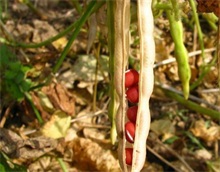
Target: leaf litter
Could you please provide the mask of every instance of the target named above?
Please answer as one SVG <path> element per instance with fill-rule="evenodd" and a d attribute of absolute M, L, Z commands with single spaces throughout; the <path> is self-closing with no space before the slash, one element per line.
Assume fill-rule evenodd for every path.
<path fill-rule="evenodd" d="M 16 157 L 14 161 L 21 164 L 27 164 L 29 171 L 62 171 L 56 157 L 61 157 L 70 171 L 120 171 L 115 148 L 109 143 L 109 132 L 110 122 L 105 114 L 100 114 L 95 117 L 91 106 L 93 99 L 93 91 L 97 59 L 92 55 L 85 55 L 87 51 L 92 53 L 92 46 L 98 42 L 95 38 L 95 28 L 89 27 L 90 35 L 83 30 L 72 46 L 67 59 L 52 83 L 36 91 L 31 92 L 32 98 L 44 121 L 46 122 L 44 126 L 39 126 L 36 121 L 33 111 L 25 100 L 21 104 L 18 113 L 22 118 L 22 126 L 16 126 L 12 122 L 7 125 L 10 130 L 0 129 L 1 139 L 1 150 L 9 155 L 14 155 L 10 158 Z M 189 110 L 164 96 L 161 92 L 156 89 L 155 90 L 151 100 L 152 110 L 152 121 L 151 132 L 148 143 L 154 151 L 171 161 L 174 166 L 179 167 L 180 171 L 187 171 L 187 169 L 180 160 L 180 156 L 184 158 L 194 169 L 202 170 L 206 169 L 204 164 L 209 163 L 211 169 L 218 170 L 218 160 L 212 161 L 215 153 L 215 144 L 219 142 L 219 125 L 214 121 L 208 124 L 206 118 Z M 42 11 L 45 11 L 48 21 L 33 14 L 29 16 L 25 16 L 30 10 L 24 6 L 19 6 L 20 3 L 13 2 L 14 20 L 8 20 L 6 24 L 8 31 L 14 35 L 17 40 L 21 40 L 27 43 L 37 43 L 57 34 L 63 28 L 74 21 L 77 13 L 71 7 L 58 11 L 55 7 L 56 5 L 49 7 L 50 3 L 42 6 Z M 68 39 L 68 35 L 59 39 L 50 46 L 34 49 L 26 49 L 25 53 L 29 58 L 30 62 L 39 72 L 29 73 L 29 77 L 37 79 L 41 78 L 44 79 L 51 71 L 51 67 L 57 59 L 58 55 L 66 44 Z M 173 57 L 173 44 L 167 32 L 169 25 L 163 17 L 156 19 L 156 32 L 155 36 L 157 51 L 157 55 L 156 59 L 157 63 Z M 204 79 L 202 83 L 196 91 L 199 97 L 215 105 L 219 106 L 220 102 L 218 94 L 207 91 L 217 86 L 215 82 L 217 77 L 216 67 L 213 67 Z M 178 87 L 179 81 L 177 74 L 177 68 L 175 63 L 169 63 L 155 68 L 155 78 L 163 83 Z M 163 165 L 163 159 L 155 154 L 148 154 L 148 162 L 143 170 L 154 171 L 165 171 L 167 166 Z M 108 57 L 104 55 L 100 57 L 100 65 L 103 70 L 98 72 L 98 81 L 108 82 L 104 79 L 108 76 Z M 98 31 L 106 37 L 105 14 L 102 9 L 96 16 L 98 27 Z M 196 148 L 190 138 L 180 132 L 190 131 L 193 136 L 199 139 L 204 148 Z M 197 64 L 190 66 L 194 72 L 194 81 L 198 76 L 200 70 L 197 66 L 202 66 L 201 56 L 197 54 Z M 193 34 L 186 29 L 186 34 L 185 41 L 190 51 L 193 51 L 192 44 Z M 204 39 L 210 49 L 213 45 L 212 41 L 208 41 L 209 35 L 207 34 Z M 163 146 L 165 142 L 178 156 L 170 153 L 170 150 Z M 208 52 L 206 56 L 210 62 L 214 55 Z M 137 50 L 134 45 L 130 51 L 138 55 Z M 164 143 L 160 145 L 155 141 L 161 139 Z M 19 58 L 25 61 L 21 54 L 17 53 Z M 157 161 L 151 160 L 157 156 Z M 104 105 L 106 102 L 97 102 Z M 24 130 L 16 130 L 23 127 Z M 199 162 L 200 166 L 194 164 Z M 28 21 L 27 23 L 18 21 Z M 99 105 L 98 109 L 103 109 Z M 10 115 L 15 114 L 11 111 Z M 6 122 L 11 120 L 9 117 Z M 132 44 L 136 41 L 134 38 Z M 83 120 L 79 119 L 84 116 Z M 25 135 L 25 138 L 20 136 Z"/>

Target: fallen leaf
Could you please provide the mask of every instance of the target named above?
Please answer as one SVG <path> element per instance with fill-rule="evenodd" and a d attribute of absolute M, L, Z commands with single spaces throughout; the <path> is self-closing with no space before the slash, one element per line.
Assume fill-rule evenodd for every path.
<path fill-rule="evenodd" d="M 42 136 L 41 137 L 37 137 L 24 140 L 17 134 L 14 132 L 13 131 L 2 128 L 0 128 L 0 139 L 1 137 L 0 144 L 0 150 L 2 151 L 9 156 L 13 158 L 22 158 L 26 159 L 33 158 L 37 158 L 54 149 L 55 149 L 58 143 L 57 140 Z"/>
<path fill-rule="evenodd" d="M 48 112 L 54 112 L 55 110 L 52 104 L 49 99 L 43 92 L 39 91 L 37 92 L 38 94 L 38 98 L 39 96 L 40 103 L 43 108 L 44 109 Z"/>
<path fill-rule="evenodd" d="M 63 112 L 59 110 L 54 113 L 49 121 L 42 127 L 41 131 L 43 134 L 43 135 L 48 137 L 57 139 L 58 138 L 65 137 L 66 134 L 68 129 L 70 126 L 71 121 L 71 117 L 64 112 Z"/>
<path fill-rule="evenodd" d="M 208 151 L 205 149 L 199 149 L 201 150 L 196 150 L 195 153 L 195 155 L 198 159 L 209 160 L 212 158 L 212 154 Z"/>
<path fill-rule="evenodd" d="M 173 136 L 174 136 L 175 130 L 175 129 L 172 123 L 169 119 L 162 119 L 158 120 L 155 120 L 155 121 L 151 123 L 150 129 L 154 132 L 159 136 L 161 136 L 162 134 L 163 138 L 162 141 L 163 139 L 163 141 L 168 139 Z"/>
<path fill-rule="evenodd" d="M 94 56 L 90 55 L 79 55 L 73 65 L 71 62 L 65 63 L 64 62 L 64 66 L 59 70 L 64 71 L 58 77 L 59 82 L 64 83 L 66 87 L 71 88 L 73 87 L 73 83 L 77 80 L 79 80 L 81 82 L 94 82 L 96 78 L 96 70 L 97 60 Z M 99 64 L 100 70 L 98 71 L 97 78 L 98 81 L 101 81 L 105 79 L 104 77 L 106 77 L 107 79 L 108 73 L 108 57 L 104 55 L 101 55 L 99 59 Z"/>
<path fill-rule="evenodd" d="M 42 88 L 42 90 L 49 98 L 55 109 L 59 109 L 63 111 L 72 116 L 73 115 L 75 114 L 75 100 L 74 98 L 63 85 L 56 83 L 52 83 L 48 86 L 46 86 Z"/>
<path fill-rule="evenodd" d="M 70 145 L 72 149 L 74 154 L 73 157 L 73 161 L 78 168 L 83 171 L 112 171 L 117 172 L 121 171 L 119 166 L 118 159 L 117 161 L 110 150 L 105 149 L 98 144 L 94 142 L 89 139 L 79 138 L 77 138 L 72 141 Z"/>
<path fill-rule="evenodd" d="M 220 139 L 220 126 L 214 125 L 208 128 L 208 126 L 207 128 L 204 120 L 198 120 L 200 121 L 196 121 L 194 127 L 190 129 L 193 134 L 197 137 L 201 138 L 202 139 L 209 144 L 214 142 Z"/>
<path fill-rule="evenodd" d="M 66 37 L 62 37 L 52 43 L 53 46 L 60 52 L 63 50 L 66 45 L 68 41 Z"/>

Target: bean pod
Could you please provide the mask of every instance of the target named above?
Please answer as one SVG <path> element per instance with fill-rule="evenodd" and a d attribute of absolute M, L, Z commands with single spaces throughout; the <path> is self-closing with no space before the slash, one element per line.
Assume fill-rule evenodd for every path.
<path fill-rule="evenodd" d="M 130 0 L 117 0 L 115 2 L 114 25 L 115 34 L 114 37 L 115 41 L 114 52 L 115 61 L 114 62 L 114 83 L 116 92 L 118 96 L 118 100 L 117 98 L 119 104 L 116 116 L 116 127 L 118 138 L 118 152 L 119 162 L 122 169 L 122 171 L 127 172 L 128 170 L 126 162 L 126 149 L 125 126 L 126 113 L 127 105 L 127 101 L 125 95 L 126 92 L 125 87 L 125 72 L 127 65 L 128 61 L 129 49 L 129 39 L 130 17 Z"/>
<path fill-rule="evenodd" d="M 140 73 L 137 80 L 132 77 L 136 76 L 135 72 L 125 73 L 127 67 L 129 51 L 129 38 L 130 0 L 117 0 L 115 3 L 115 20 L 114 24 L 115 32 L 115 53 L 114 78 L 115 87 L 118 98 L 119 105 L 116 117 L 116 125 L 118 137 L 118 155 L 121 168 L 125 172 L 129 171 L 136 172 L 141 171 L 145 162 L 146 152 L 146 141 L 150 126 L 150 120 L 149 99 L 152 93 L 154 82 L 153 67 L 155 55 L 155 47 L 153 35 L 153 26 L 154 28 L 153 17 L 151 7 L 152 0 L 137 0 L 138 12 L 137 11 L 138 19 L 138 25 L 140 40 Z M 137 115 L 135 115 L 130 120 L 132 121 L 127 121 L 130 117 L 128 107 L 128 100 L 132 103 L 137 103 Z M 126 74 L 133 78 L 128 82 L 126 79 Z M 131 144 L 132 148 L 128 148 L 128 144 Z"/>

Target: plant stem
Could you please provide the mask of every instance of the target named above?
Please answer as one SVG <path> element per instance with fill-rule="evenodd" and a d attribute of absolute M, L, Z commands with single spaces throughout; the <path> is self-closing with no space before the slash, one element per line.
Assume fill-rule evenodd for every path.
<path fill-rule="evenodd" d="M 95 50 L 96 66 L 95 73 L 95 80 L 93 92 L 94 92 L 93 97 L 93 110 L 95 113 L 96 109 L 97 97 L 97 92 L 98 78 L 97 80 L 98 76 L 99 67 L 100 61 L 99 63 L 100 59 L 100 52 L 101 44 L 99 43 L 97 48 Z"/>
<path fill-rule="evenodd" d="M 57 160 L 59 163 L 63 171 L 64 172 L 68 172 L 68 170 L 65 164 L 61 158 L 57 158 Z"/>
<path fill-rule="evenodd" d="M 77 23 L 75 22 L 72 24 L 67 28 L 55 36 L 48 39 L 42 42 L 34 44 L 32 43 L 33 44 L 22 43 L 16 42 L 13 44 L 12 45 L 12 46 L 26 48 L 38 48 L 44 46 L 57 40 L 67 34 L 75 28 Z"/>
<path fill-rule="evenodd" d="M 116 94 L 114 86 L 114 47 L 114 8 L 114 2 L 112 1 L 107 1 L 107 5 L 108 29 L 109 34 L 108 35 L 108 40 L 109 58 L 109 65 L 110 83 L 110 90 L 109 88 L 110 101 L 108 113 L 110 119 L 112 124 L 111 129 L 111 143 L 114 144 L 115 144 L 117 135 L 116 130 L 115 119 L 117 107 L 116 109 L 117 102 L 116 99 Z"/>
<path fill-rule="evenodd" d="M 198 15 L 196 11 L 196 6 L 194 0 L 189 0 L 189 2 L 191 6 L 193 13 L 193 17 L 194 17 L 198 32 L 199 41 L 202 52 L 202 53 L 203 61 L 205 57 L 204 54 L 204 46 L 203 35 L 199 21 Z"/>
<path fill-rule="evenodd" d="M 215 65 L 217 59 L 216 56 L 217 58 L 216 54 L 215 56 L 212 60 L 210 64 L 208 64 L 204 67 L 203 68 L 203 69 L 197 80 L 190 86 L 190 90 L 192 90 L 198 86 L 203 80 L 203 79 L 208 72 L 210 71 L 211 67 Z"/>
<path fill-rule="evenodd" d="M 80 30 L 89 17 L 93 11 L 95 7 L 99 6 L 101 2 L 93 1 L 91 1 L 88 6 L 87 9 L 80 19 L 76 23 L 77 27 L 75 29 L 73 33 L 61 54 L 61 55 L 58 61 L 54 67 L 53 69 L 53 73 L 56 73 L 62 64 L 73 42 L 76 38 L 80 31 Z"/>
<path fill-rule="evenodd" d="M 182 96 L 177 93 L 176 93 L 167 87 L 168 86 L 161 85 L 158 86 L 161 88 L 165 95 L 169 97 L 170 98 L 175 100 L 186 107 L 203 115 L 206 115 L 212 118 L 212 119 L 219 120 L 220 120 L 220 113 L 217 111 L 207 108 L 200 106 L 200 105 L 189 100 L 184 99 Z"/>
<path fill-rule="evenodd" d="M 176 21 L 180 20 L 180 12 L 179 7 L 177 1 L 178 0 L 171 0 L 172 5 L 175 18 Z"/>
<path fill-rule="evenodd" d="M 76 9 L 79 14 L 82 14 L 82 6 L 81 8 L 80 4 L 78 0 L 72 0 L 72 2 Z"/>
<path fill-rule="evenodd" d="M 218 17 L 214 16 L 216 15 L 212 13 L 204 13 L 203 12 L 202 17 L 206 19 L 210 26 L 214 31 L 217 31 L 218 30 L 218 26 L 217 28 L 216 24 L 218 20 Z"/>
<path fill-rule="evenodd" d="M 159 10 L 172 10 L 172 5 L 169 3 L 156 3 L 154 7 Z"/>
<path fill-rule="evenodd" d="M 218 71 L 218 85 L 220 89 L 220 15 L 219 17 L 218 25 L 217 40 L 218 40 L 217 47 L 217 57 L 218 57 L 217 61 L 218 65 L 217 63 Z"/>
<path fill-rule="evenodd" d="M 45 15 L 34 6 L 30 0 L 23 0 L 23 4 L 24 3 L 35 13 L 39 16 L 42 18 L 40 19 L 45 19 L 48 17 Z"/>
<path fill-rule="evenodd" d="M 39 112 L 35 106 L 32 100 L 31 95 L 27 92 L 24 93 L 26 98 L 30 104 L 37 118 L 39 123 L 42 124 L 43 124 L 43 120 Z"/>

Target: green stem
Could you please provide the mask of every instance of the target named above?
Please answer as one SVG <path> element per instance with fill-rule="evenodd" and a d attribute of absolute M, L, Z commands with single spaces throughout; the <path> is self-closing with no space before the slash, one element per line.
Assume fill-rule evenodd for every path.
<path fill-rule="evenodd" d="M 11 46 L 17 47 L 28 48 L 38 48 L 44 46 L 53 42 L 64 36 L 74 29 L 77 25 L 77 22 L 75 22 L 72 24 L 67 28 L 55 36 L 48 39 L 42 42 L 34 44 L 30 44 L 19 42 L 10 43 L 5 40 L 2 38 L 0 38 L 0 42 L 3 42 Z M 103 2 L 105 1 L 100 1 L 102 2 L 98 2 L 97 4 L 93 9 L 92 13 L 96 10 L 105 3 Z"/>
<path fill-rule="evenodd" d="M 157 3 L 154 7 L 158 10 L 172 10 L 172 5 L 169 3 Z"/>
<path fill-rule="evenodd" d="M 76 9 L 79 14 L 82 14 L 82 6 L 81 8 L 80 4 L 78 0 L 72 0 L 72 2 Z"/>
<path fill-rule="evenodd" d="M 72 24 L 67 28 L 55 36 L 48 39 L 42 42 L 34 44 L 29 44 L 16 42 L 13 44 L 12 45 L 12 46 L 26 48 L 38 48 L 42 46 L 44 46 L 55 41 L 64 36 L 75 28 L 77 23 L 75 22 Z"/>
<path fill-rule="evenodd" d="M 61 158 L 57 158 L 57 160 L 59 163 L 63 171 L 64 172 L 68 172 L 68 170 L 65 164 Z"/>
<path fill-rule="evenodd" d="M 220 38 L 220 20 L 219 18 L 218 25 L 217 40 L 218 40 L 217 47 L 217 53 L 216 53 L 218 58 L 217 61 L 218 75 L 218 81 L 217 82 L 220 89 L 220 40 L 219 42 Z"/>
<path fill-rule="evenodd" d="M 95 113 L 96 109 L 97 97 L 97 92 L 98 78 L 99 64 L 100 64 L 99 60 L 100 62 L 100 51 L 101 45 L 99 42 L 98 46 L 95 51 L 96 64 L 95 75 L 94 92 L 93 90 L 94 94 L 93 95 L 93 110 Z"/>
<path fill-rule="evenodd" d="M 53 69 L 53 73 L 56 73 L 62 64 L 73 42 L 76 38 L 80 31 L 80 30 L 91 14 L 95 8 L 95 7 L 99 6 L 100 8 L 100 4 L 103 2 L 91 1 L 88 6 L 86 11 L 85 12 L 76 24 L 77 26 L 74 31 L 71 37 L 70 38 L 70 39 L 62 52 L 60 57 L 58 61 L 54 67 Z"/>
<path fill-rule="evenodd" d="M 42 12 L 41 12 L 36 8 L 35 7 L 32 3 L 32 2 L 29 1 L 31 0 L 23 0 L 23 4 L 24 3 L 35 13 L 39 16 L 44 19 L 45 18 Z"/>
<path fill-rule="evenodd" d="M 43 120 L 39 112 L 35 106 L 32 100 L 31 95 L 27 92 L 24 93 L 26 98 L 30 104 L 37 118 L 39 123 L 42 124 L 43 124 Z"/>
<path fill-rule="evenodd" d="M 210 70 L 212 66 L 214 66 L 217 60 L 217 56 L 215 54 L 215 56 L 211 62 L 211 63 L 204 67 L 203 68 L 203 69 L 197 80 L 190 86 L 190 90 L 192 90 L 196 88 L 203 80 L 203 79 L 205 76 Z"/>
<path fill-rule="evenodd" d="M 217 25 L 216 24 L 218 20 L 218 16 L 217 18 L 213 13 L 202 13 L 202 16 L 205 20 L 206 18 L 206 20 L 209 24 L 211 28 L 215 31 L 219 30 L 218 29 Z"/>
<path fill-rule="evenodd" d="M 220 120 L 220 113 L 217 111 L 207 108 L 200 106 L 200 105 L 189 100 L 184 99 L 182 96 L 177 93 L 174 92 L 170 90 L 170 89 L 160 85 L 159 87 L 160 87 L 166 96 L 175 100 L 186 107 L 198 113 L 209 116 L 210 117 L 213 119 L 218 120 Z"/>
<path fill-rule="evenodd" d="M 175 18 L 176 21 L 180 20 L 180 12 L 179 7 L 177 1 L 178 0 L 171 0 L 172 5 Z"/>
<path fill-rule="evenodd" d="M 193 17 L 194 17 L 198 32 L 199 41 L 202 53 L 203 61 L 205 57 L 204 50 L 204 46 L 203 35 L 199 21 L 198 15 L 196 11 L 196 6 L 194 0 L 189 0 L 189 2 L 191 6 L 193 13 Z"/>
<path fill-rule="evenodd" d="M 116 137 L 117 137 L 115 121 L 116 111 L 116 94 L 114 86 L 114 47 L 114 26 L 114 1 L 107 1 L 107 14 L 108 20 L 107 18 L 108 28 L 108 40 L 109 58 L 109 65 L 110 83 L 110 90 L 109 92 L 110 96 L 109 113 L 108 113 L 112 124 L 111 129 L 111 141 L 113 145 L 116 141 Z"/>

